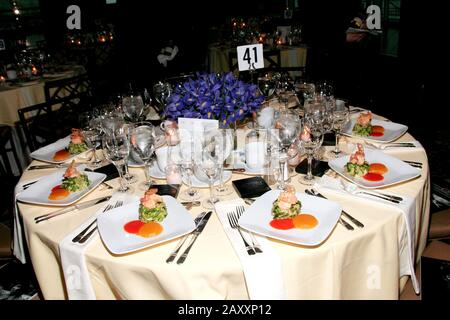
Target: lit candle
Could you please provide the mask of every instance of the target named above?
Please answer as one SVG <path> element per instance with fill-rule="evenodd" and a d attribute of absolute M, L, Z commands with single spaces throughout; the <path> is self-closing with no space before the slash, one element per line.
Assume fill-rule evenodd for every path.
<path fill-rule="evenodd" d="M 176 165 L 168 165 L 166 168 L 166 180 L 168 184 L 181 184 L 182 181 L 181 176 L 180 170 L 178 166 Z"/>
<path fill-rule="evenodd" d="M 32 71 L 31 69 L 33 75 L 37 75 L 38 71 L 36 67 L 33 65 L 32 67 Z"/>

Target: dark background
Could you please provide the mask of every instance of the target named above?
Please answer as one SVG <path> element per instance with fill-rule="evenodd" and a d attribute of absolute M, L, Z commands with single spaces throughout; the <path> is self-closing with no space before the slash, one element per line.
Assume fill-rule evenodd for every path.
<path fill-rule="evenodd" d="M 425 72 L 432 62 L 428 57 L 432 49 L 427 42 L 432 26 L 426 13 L 437 8 L 431 1 L 401 0 L 400 10 L 398 54 L 393 57 L 380 52 L 380 39 L 373 39 L 364 45 L 345 43 L 345 31 L 353 17 L 364 13 L 366 4 L 359 0 L 298 0 L 298 8 L 289 24 L 302 24 L 304 41 L 308 46 L 307 76 L 313 81 L 328 80 L 334 83 L 337 96 L 349 99 L 352 104 L 365 107 L 394 121 L 407 124 L 411 132 L 432 151 L 436 136 L 447 136 L 445 117 L 438 117 L 432 112 L 425 112 Z M 48 48 L 59 52 L 67 33 L 66 22 L 66 7 L 71 4 L 78 4 L 81 8 L 82 31 L 91 31 L 97 28 L 96 22 L 111 23 L 114 27 L 115 36 L 114 47 L 106 64 L 100 65 L 95 62 L 88 63 L 88 71 L 100 88 L 99 95 L 124 91 L 130 82 L 135 87 L 150 87 L 154 82 L 167 76 L 168 72 L 160 66 L 155 57 L 170 39 L 181 49 L 171 73 L 176 74 L 207 70 L 207 48 L 209 43 L 216 41 L 221 25 L 230 26 L 230 17 L 267 16 L 277 17 L 282 14 L 286 4 L 286 0 L 161 1 L 117 0 L 116 4 L 108 5 L 105 0 L 39 0 L 42 29 Z M 273 21 L 274 27 L 286 22 L 281 18 Z M 447 152 L 443 158 L 450 158 Z M 77 56 L 86 54 L 81 52 Z"/>

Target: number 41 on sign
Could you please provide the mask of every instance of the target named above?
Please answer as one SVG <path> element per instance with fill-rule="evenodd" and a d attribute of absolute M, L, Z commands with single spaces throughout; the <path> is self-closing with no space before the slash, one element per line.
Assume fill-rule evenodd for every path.
<path fill-rule="evenodd" d="M 247 71 L 257 69 L 264 68 L 263 48 L 263 44 L 251 44 L 253 45 L 238 46 L 237 51 L 238 65 L 239 71 Z"/>

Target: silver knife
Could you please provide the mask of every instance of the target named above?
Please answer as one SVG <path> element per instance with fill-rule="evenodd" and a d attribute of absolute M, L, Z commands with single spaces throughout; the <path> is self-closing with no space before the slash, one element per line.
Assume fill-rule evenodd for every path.
<path fill-rule="evenodd" d="M 194 231 L 193 234 L 194 236 L 188 246 L 184 252 L 177 261 L 177 264 L 182 264 L 185 260 L 186 259 L 189 252 L 196 240 L 205 227 L 212 213 L 212 211 L 211 211 L 207 213 Z"/>
<path fill-rule="evenodd" d="M 342 210 L 342 214 L 343 214 L 351 221 L 357 226 L 361 228 L 365 227 L 364 226 L 361 222 L 356 219 L 346 212 L 347 211 Z M 327 199 L 326 197 L 319 193 L 317 191 L 315 195 L 316 195 L 322 198 Z M 344 222 L 346 221 L 344 220 L 343 220 Z"/>
<path fill-rule="evenodd" d="M 44 169 L 57 168 L 61 168 L 69 166 L 66 164 L 49 164 L 47 165 L 34 165 L 29 167 L 28 170 Z"/>
<path fill-rule="evenodd" d="M 102 197 L 98 198 L 78 204 L 59 210 L 41 216 L 35 217 L 35 222 L 38 223 L 49 219 L 69 212 L 76 210 L 76 209 L 81 210 L 98 204 L 107 201 L 112 197 L 110 196 L 105 196 L 107 197 Z"/>
<path fill-rule="evenodd" d="M 189 234 L 187 235 L 181 239 L 174 250 L 167 259 L 165 263 L 169 263 L 173 261 L 181 248 L 189 236 L 191 234 Z M 204 218 L 207 213 L 208 212 L 204 211 L 197 216 L 194 221 L 197 228 L 201 222 Z"/>

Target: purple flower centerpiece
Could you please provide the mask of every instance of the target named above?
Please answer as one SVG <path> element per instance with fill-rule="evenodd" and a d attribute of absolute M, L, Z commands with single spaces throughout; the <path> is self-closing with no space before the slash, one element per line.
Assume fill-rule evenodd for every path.
<path fill-rule="evenodd" d="M 181 85 L 177 86 L 169 97 L 165 108 L 163 114 L 167 119 L 176 120 L 180 117 L 188 118 L 215 119 L 219 121 L 221 127 L 228 127 L 238 121 L 242 121 L 246 117 L 259 110 L 264 99 L 256 85 L 252 84 L 248 84 L 236 78 L 232 73 L 218 74 L 197 73 L 196 78 L 191 78 Z"/>

